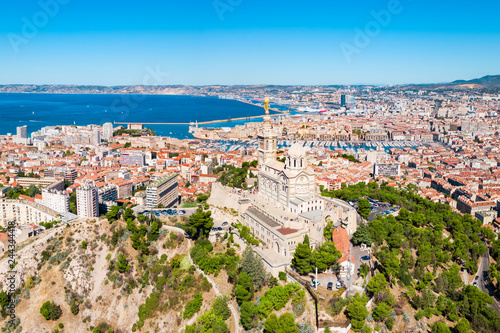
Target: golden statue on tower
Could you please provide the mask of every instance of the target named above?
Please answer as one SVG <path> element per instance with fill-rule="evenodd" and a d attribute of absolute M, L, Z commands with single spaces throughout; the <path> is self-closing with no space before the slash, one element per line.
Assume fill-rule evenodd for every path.
<path fill-rule="evenodd" d="M 266 96 L 264 100 L 264 104 L 265 114 L 268 115 L 269 115 L 269 98 Z"/>

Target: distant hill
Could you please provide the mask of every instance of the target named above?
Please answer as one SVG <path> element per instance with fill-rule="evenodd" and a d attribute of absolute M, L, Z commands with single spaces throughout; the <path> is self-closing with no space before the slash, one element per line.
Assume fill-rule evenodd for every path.
<path fill-rule="evenodd" d="M 500 75 L 489 75 L 481 78 L 474 79 L 470 80 L 457 80 L 452 82 L 446 83 L 424 84 L 413 84 L 398 86 L 404 89 L 415 89 L 438 90 L 450 90 L 473 89 L 493 91 L 500 91 Z"/>
<path fill-rule="evenodd" d="M 485 88 L 489 88 L 500 87 L 500 75 L 489 75 L 481 78 L 469 80 L 459 80 L 451 82 L 452 85 L 468 85 L 470 84 L 483 86 Z"/>

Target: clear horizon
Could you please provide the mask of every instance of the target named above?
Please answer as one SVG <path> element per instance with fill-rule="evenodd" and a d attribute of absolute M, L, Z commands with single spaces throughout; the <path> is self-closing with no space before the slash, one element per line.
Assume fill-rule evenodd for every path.
<path fill-rule="evenodd" d="M 292 0 L 282 4 L 260 1 L 228 0 L 176 2 L 134 1 L 109 2 L 66 0 L 42 0 L 30 3 L 4 3 L 0 15 L 0 84 L 23 84 L 128 86 L 133 85 L 177 85 L 196 86 L 219 85 L 374 85 L 429 84 L 473 79 L 500 73 L 498 61 L 500 54 L 500 27 L 495 23 L 500 4 L 483 1 L 468 3 L 399 0 L 342 2 L 316 1 L 314 5 Z"/>

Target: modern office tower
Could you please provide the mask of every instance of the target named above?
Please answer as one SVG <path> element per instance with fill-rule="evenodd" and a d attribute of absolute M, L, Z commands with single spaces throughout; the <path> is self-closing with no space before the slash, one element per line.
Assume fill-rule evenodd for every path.
<path fill-rule="evenodd" d="M 128 151 L 121 153 L 120 160 L 120 165 L 137 166 L 143 166 L 145 163 L 145 158 L 144 154 L 140 151 Z"/>
<path fill-rule="evenodd" d="M 76 194 L 77 200 L 77 216 L 85 218 L 91 217 L 95 217 L 99 216 L 98 203 L 98 191 L 96 186 L 88 184 L 76 189 L 77 196 Z"/>
<path fill-rule="evenodd" d="M 108 122 L 103 124 L 103 132 L 104 138 L 107 142 L 113 135 L 113 124 L 110 122 Z"/>
<path fill-rule="evenodd" d="M 27 126 L 25 125 L 23 126 L 17 127 L 17 137 L 20 139 L 26 139 L 28 138 L 27 131 Z"/>
<path fill-rule="evenodd" d="M 346 96 L 347 95 L 343 94 L 341 96 L 341 101 L 340 105 L 341 107 L 345 107 L 346 105 Z"/>
<path fill-rule="evenodd" d="M 169 207 L 174 205 L 178 199 L 178 173 L 174 173 L 165 176 L 157 180 L 149 185 L 146 190 L 146 205 L 148 208 L 152 208 L 156 207 L 161 204 L 165 207 Z"/>
<path fill-rule="evenodd" d="M 42 189 L 42 204 L 47 207 L 59 213 L 69 212 L 70 208 L 69 207 L 69 195 L 63 191 L 60 191 L 52 189 Z"/>

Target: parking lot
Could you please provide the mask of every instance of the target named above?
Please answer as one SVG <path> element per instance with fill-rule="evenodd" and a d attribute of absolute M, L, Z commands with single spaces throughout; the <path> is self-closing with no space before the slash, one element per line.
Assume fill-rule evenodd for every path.
<path fill-rule="evenodd" d="M 329 282 L 333 282 L 333 290 L 337 290 L 336 286 L 337 282 L 341 282 L 341 283 L 344 287 L 345 279 L 346 278 L 337 278 L 337 276 L 333 273 L 318 273 L 318 280 L 320 283 L 317 288 L 324 288 L 326 289 Z M 308 275 L 311 283 L 315 277 L 315 276 L 314 272 Z"/>
<path fill-rule="evenodd" d="M 341 276 L 337 277 L 335 273 L 330 272 L 326 272 L 318 273 L 318 280 L 320 283 L 317 288 L 327 288 L 329 282 L 333 282 L 333 291 L 337 290 L 337 282 L 341 283 L 342 287 L 348 287 L 348 285 L 353 286 L 353 285 L 359 277 L 359 268 L 363 262 L 364 263 L 369 264 L 370 258 L 367 251 L 362 249 L 358 246 L 351 248 L 352 256 L 355 264 L 355 268 L 351 275 L 350 280 L 347 279 L 347 276 Z M 310 272 L 309 277 L 311 283 L 315 278 L 315 274 Z M 358 286 L 361 285 L 359 280 L 358 282 Z"/>
<path fill-rule="evenodd" d="M 148 209 L 144 207 L 139 206 L 135 206 L 134 213 L 137 215 L 148 215 L 152 214 L 154 216 L 158 218 L 170 217 L 177 216 L 175 217 L 185 216 L 189 216 L 194 213 L 195 209 L 190 208 L 172 209 L 168 208 Z"/>
<path fill-rule="evenodd" d="M 394 206 L 390 204 L 381 202 L 368 198 L 367 198 L 371 204 L 371 212 L 367 219 L 369 221 L 373 221 L 377 215 L 391 214 L 396 215 L 399 210 L 399 206 Z M 357 200 L 352 200 L 354 201 L 349 201 L 349 204 L 357 210 L 358 210 L 358 205 Z"/>
<path fill-rule="evenodd" d="M 214 220 L 214 223 L 211 233 L 224 233 L 228 231 L 230 226 L 230 224 L 226 221 L 224 221 Z"/>

